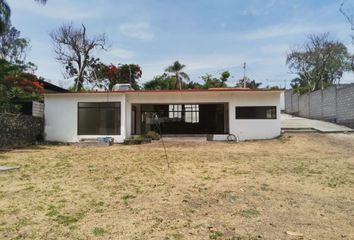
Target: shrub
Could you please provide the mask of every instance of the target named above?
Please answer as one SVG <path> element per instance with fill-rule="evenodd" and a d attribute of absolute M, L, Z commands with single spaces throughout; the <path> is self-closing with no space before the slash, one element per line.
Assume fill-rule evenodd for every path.
<path fill-rule="evenodd" d="M 161 135 L 154 131 L 148 131 L 145 135 L 146 138 L 149 138 L 153 140 L 160 140 L 161 137 L 159 136 Z"/>
<path fill-rule="evenodd" d="M 140 136 L 135 136 L 125 139 L 123 143 L 127 145 L 134 145 L 138 144 L 149 143 L 151 142 L 151 138 L 148 138 L 142 135 L 138 135 Z"/>

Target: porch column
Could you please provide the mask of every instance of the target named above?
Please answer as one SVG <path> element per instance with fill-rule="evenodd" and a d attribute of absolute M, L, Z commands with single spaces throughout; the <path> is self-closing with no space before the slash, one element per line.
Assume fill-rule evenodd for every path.
<path fill-rule="evenodd" d="M 127 116 L 126 111 L 126 97 L 124 94 L 121 101 L 121 135 L 124 140 L 127 136 L 126 125 L 127 120 L 126 117 Z"/>

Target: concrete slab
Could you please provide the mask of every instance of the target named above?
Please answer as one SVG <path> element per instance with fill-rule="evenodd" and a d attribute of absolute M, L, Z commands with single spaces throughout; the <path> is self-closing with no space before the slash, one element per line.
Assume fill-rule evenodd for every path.
<path fill-rule="evenodd" d="M 312 129 L 320 132 L 327 133 L 353 132 L 354 132 L 354 130 L 350 128 L 333 123 L 328 122 L 319 120 L 316 120 L 298 117 L 287 114 L 281 114 L 281 126 L 282 130 L 287 131 L 291 131 L 308 130 Z"/>
<path fill-rule="evenodd" d="M 0 171 L 7 171 L 17 169 L 21 167 L 17 166 L 0 166 Z"/>

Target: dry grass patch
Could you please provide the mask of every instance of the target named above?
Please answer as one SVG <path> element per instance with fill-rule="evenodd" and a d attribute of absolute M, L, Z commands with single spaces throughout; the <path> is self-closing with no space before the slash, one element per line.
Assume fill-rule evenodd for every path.
<path fill-rule="evenodd" d="M 354 239 L 354 137 L 346 135 L 299 134 L 295 135 L 285 135 L 279 139 L 232 144 L 212 142 L 168 142 L 167 147 L 171 168 L 167 169 L 162 143 L 134 146 L 116 145 L 112 147 L 45 146 L 0 153 L 0 165 L 21 165 L 19 170 L 0 173 L 0 239 L 191 239 L 294 239 L 286 231 L 301 232 L 305 239 Z"/>

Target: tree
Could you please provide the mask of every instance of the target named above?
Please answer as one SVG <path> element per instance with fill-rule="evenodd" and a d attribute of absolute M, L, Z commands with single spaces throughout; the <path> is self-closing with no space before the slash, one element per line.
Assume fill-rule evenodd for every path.
<path fill-rule="evenodd" d="M 1 35 L 5 32 L 7 27 L 10 23 L 11 9 L 6 0 L 0 0 L 0 35 Z M 46 4 L 47 0 L 34 0 L 42 4 Z"/>
<path fill-rule="evenodd" d="M 112 89 L 115 84 L 120 83 L 128 83 L 133 87 L 131 88 L 136 89 L 136 90 L 140 88 L 137 82 L 137 80 L 141 78 L 142 74 L 142 71 L 139 65 L 135 64 L 124 64 L 122 65 L 118 65 L 117 70 L 116 77 L 110 81 L 110 89 Z"/>
<path fill-rule="evenodd" d="M 132 87 L 132 88 L 136 90 L 140 88 L 137 80 L 141 78 L 142 74 L 142 71 L 139 65 L 135 64 L 119 64 L 116 66 L 112 64 L 108 65 L 102 63 L 97 64 L 92 72 L 95 74 L 95 77 L 91 78 L 90 82 L 100 88 L 104 87 L 112 90 L 114 86 L 119 83 L 129 83 Z"/>
<path fill-rule="evenodd" d="M 347 2 L 342 2 L 340 5 L 340 9 L 339 9 L 341 13 L 345 18 L 348 23 L 349 23 L 351 31 L 353 32 L 350 36 L 352 39 L 353 46 L 354 44 L 354 12 L 349 10 L 345 8 L 346 4 L 345 3 Z M 349 60 L 350 58 L 350 67 L 351 71 L 354 71 L 354 55 L 350 55 Z"/>
<path fill-rule="evenodd" d="M 204 83 L 203 88 L 207 89 L 210 88 L 222 88 L 227 87 L 227 85 L 226 83 L 230 76 L 230 74 L 228 71 L 224 71 L 219 78 L 217 78 L 210 74 L 205 74 L 205 75 L 201 77 L 203 79 Z"/>
<path fill-rule="evenodd" d="M 154 77 L 153 80 L 144 83 L 143 88 L 147 90 L 169 90 L 174 89 L 176 79 L 173 75 L 172 77 L 168 75 L 165 73 L 166 74 L 159 75 Z"/>
<path fill-rule="evenodd" d="M 191 81 L 187 83 L 180 79 L 180 89 L 201 89 L 216 88 L 227 87 L 226 83 L 230 76 L 230 72 L 226 71 L 221 74 L 219 78 L 213 77 L 214 76 L 210 74 L 206 74 L 200 78 L 204 79 L 204 84 L 202 84 L 195 82 L 191 82 Z M 155 76 L 153 80 L 149 81 L 144 84 L 144 89 L 153 90 L 166 90 L 175 89 L 176 84 L 177 80 L 176 76 L 172 76 L 168 75 L 165 72 L 165 74 L 157 76 Z"/>
<path fill-rule="evenodd" d="M 20 31 L 19 31 L 14 27 L 10 25 L 8 25 L 5 31 L 1 36 L 0 34 L 0 58 L 5 59 L 9 62 L 15 64 L 21 64 L 25 62 L 26 54 L 27 50 L 29 46 L 29 40 L 25 38 L 21 38 L 20 35 Z"/>
<path fill-rule="evenodd" d="M 9 5 L 8 4 L 5 0 L 0 0 L 0 35 L 1 35 L 5 32 L 6 28 L 10 21 L 11 10 Z"/>
<path fill-rule="evenodd" d="M 348 60 L 348 52 L 346 46 L 340 42 L 334 41 L 329 39 L 329 33 L 309 36 L 309 40 L 300 50 L 292 50 L 287 56 L 286 62 L 292 71 L 298 74 L 299 80 L 305 83 L 297 83 L 297 85 L 302 86 L 307 85 L 306 89 L 310 91 L 314 91 L 319 89 L 323 89 L 328 86 L 339 83 L 344 71 L 346 71 L 348 66 L 347 62 Z"/>
<path fill-rule="evenodd" d="M 23 72 L 23 68 L 18 65 L 12 64 L 3 59 L 0 59 L 0 112 L 17 112 L 18 108 L 14 101 L 23 100 L 25 99 L 36 100 L 40 99 L 40 94 L 42 91 L 43 87 L 39 84 L 38 79 L 35 75 Z"/>
<path fill-rule="evenodd" d="M 65 66 L 66 74 L 65 78 L 70 78 L 74 77 L 75 83 L 75 91 L 80 91 L 83 87 L 84 82 L 92 76 L 90 73 L 100 61 L 92 55 L 95 50 L 106 50 L 106 37 L 104 34 L 95 36 L 90 38 L 87 35 L 86 28 L 83 24 L 81 28 L 76 28 L 71 24 L 66 24 L 53 31 L 50 36 L 54 44 L 54 51 L 56 55 L 56 59 Z"/>
<path fill-rule="evenodd" d="M 251 80 L 247 77 L 244 78 L 239 80 L 237 84 L 236 83 L 236 87 L 243 88 L 244 86 L 244 81 L 246 81 L 246 88 L 255 89 L 259 88 L 262 84 L 261 82 L 256 82 L 255 80 Z"/>
<path fill-rule="evenodd" d="M 176 79 L 176 82 L 174 88 L 177 89 L 177 84 L 179 89 L 182 89 L 182 83 L 183 79 L 189 81 L 190 79 L 187 73 L 186 73 L 182 71 L 186 66 L 180 63 L 178 62 L 180 61 L 175 61 L 174 63 L 165 69 L 165 72 L 172 73 L 173 73 Z"/>

